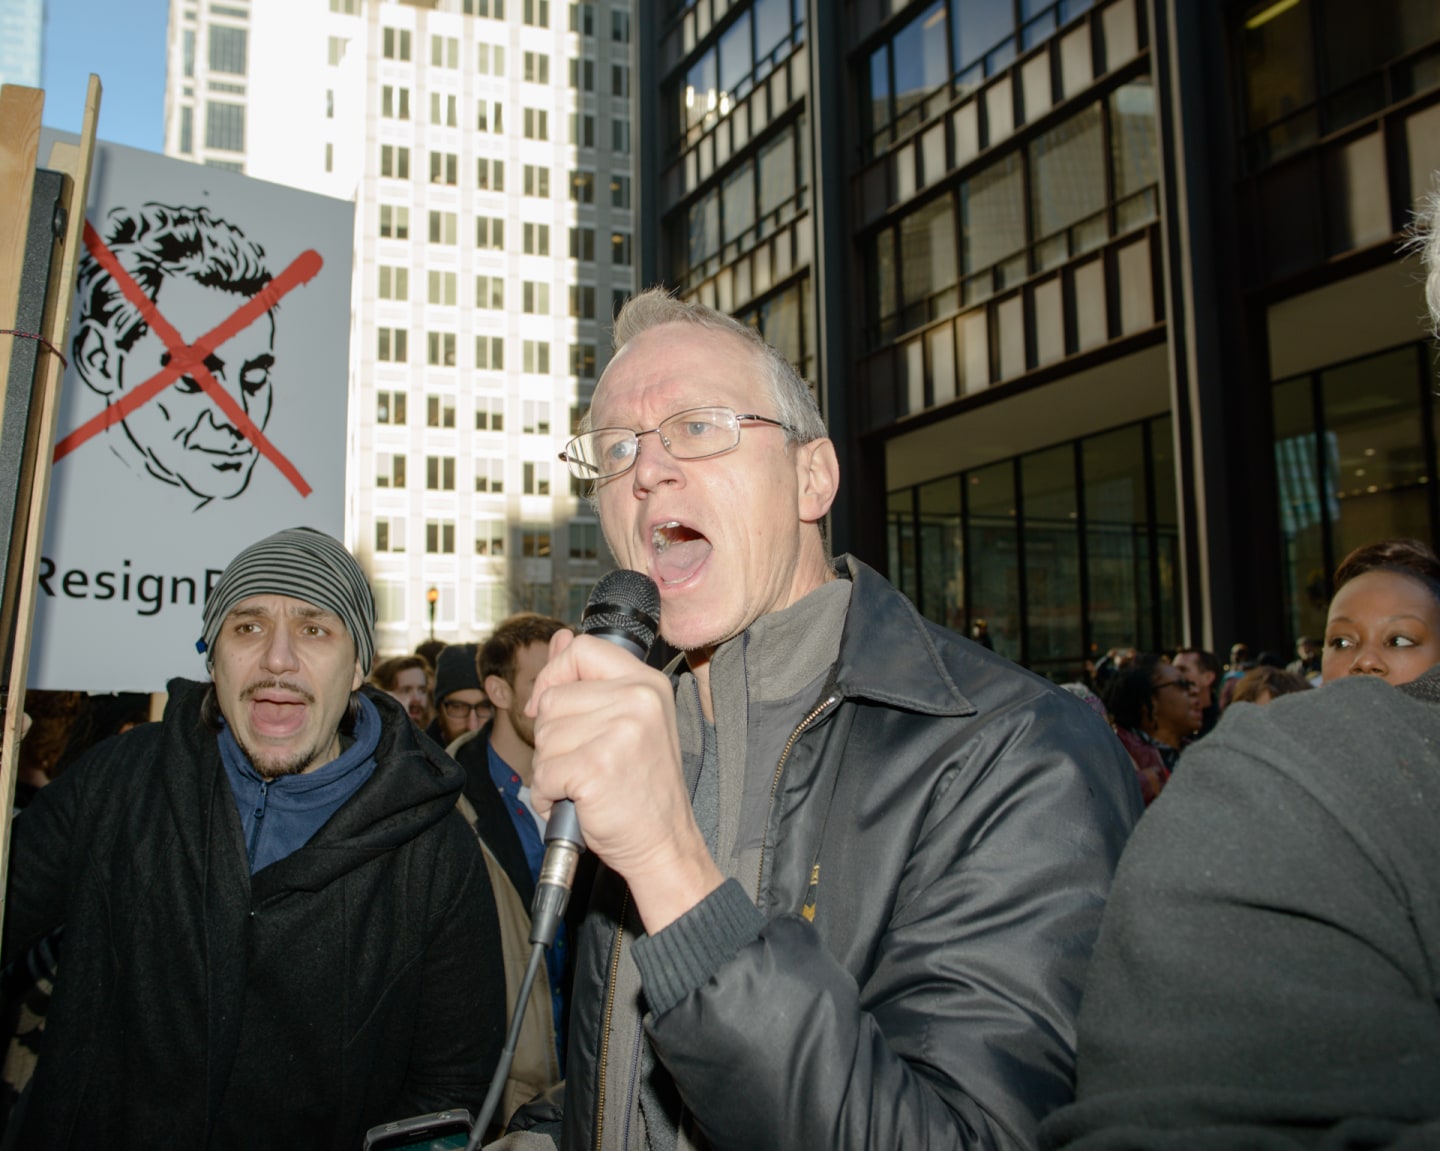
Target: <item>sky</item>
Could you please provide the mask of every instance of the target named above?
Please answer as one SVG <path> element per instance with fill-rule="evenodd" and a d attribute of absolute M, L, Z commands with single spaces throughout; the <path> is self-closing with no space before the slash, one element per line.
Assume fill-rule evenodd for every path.
<path fill-rule="evenodd" d="M 43 123 L 48 127 L 78 133 L 83 121 L 88 75 L 95 71 L 103 84 L 97 135 L 102 139 L 154 152 L 162 151 L 168 0 L 46 0 L 42 82 L 45 92 Z"/>

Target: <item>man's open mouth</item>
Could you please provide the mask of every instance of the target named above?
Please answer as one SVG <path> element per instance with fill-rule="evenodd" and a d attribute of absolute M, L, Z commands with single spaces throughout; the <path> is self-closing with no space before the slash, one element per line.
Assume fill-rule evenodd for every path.
<path fill-rule="evenodd" d="M 650 542 L 655 570 L 661 584 L 675 584 L 684 581 L 701 566 L 712 551 L 712 546 L 702 534 L 677 520 L 653 526 Z"/>

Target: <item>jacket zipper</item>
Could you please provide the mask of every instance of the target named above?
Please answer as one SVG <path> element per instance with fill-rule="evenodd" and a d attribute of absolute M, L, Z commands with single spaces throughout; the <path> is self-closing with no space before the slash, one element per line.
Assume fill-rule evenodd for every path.
<path fill-rule="evenodd" d="M 620 959 L 625 917 L 628 910 L 629 891 L 627 886 L 623 897 L 615 940 L 612 950 L 609 979 L 602 1028 L 602 1043 L 598 1068 L 598 1078 L 595 1129 L 593 1147 L 598 1151 L 602 1145 L 608 1053 Z"/>
<path fill-rule="evenodd" d="M 247 849 L 248 863 L 253 874 L 254 870 L 255 855 L 263 819 L 267 805 L 269 780 L 262 779 L 257 797 L 250 839 Z"/>
<path fill-rule="evenodd" d="M 794 746 L 801 734 L 823 713 L 839 701 L 839 695 L 832 693 L 817 705 L 795 728 L 785 746 L 779 759 L 772 781 L 769 797 L 766 826 L 768 837 L 769 815 L 772 811 L 783 769 Z M 755 900 L 758 907 L 761 896 L 761 890 L 766 852 L 762 842 L 755 894 Z"/>

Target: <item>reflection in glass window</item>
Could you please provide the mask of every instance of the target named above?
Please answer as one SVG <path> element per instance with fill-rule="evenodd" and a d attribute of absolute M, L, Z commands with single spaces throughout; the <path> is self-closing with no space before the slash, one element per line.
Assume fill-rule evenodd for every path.
<path fill-rule="evenodd" d="M 953 195 L 948 193 L 902 219 L 900 223 L 900 266 L 902 281 L 902 295 L 906 311 L 904 327 L 909 328 L 932 318 L 948 307 L 943 299 L 935 299 L 954 287 L 957 275 L 955 245 Z M 953 308 L 953 295 L 948 304 Z"/>
<path fill-rule="evenodd" d="M 788 40 L 792 32 L 792 0 L 756 0 L 752 10 L 755 24 L 755 48 L 757 61 L 766 61 L 777 48 Z"/>
<path fill-rule="evenodd" d="M 1036 238 L 1046 237 L 1072 226 L 1103 210 L 1105 206 L 1105 158 L 1099 105 L 1091 105 L 1043 134 L 1030 145 L 1032 208 Z"/>
<path fill-rule="evenodd" d="M 787 131 L 761 150 L 758 157 L 760 185 L 759 213 L 763 217 L 775 211 L 794 197 L 798 185 L 794 133 Z"/>
<path fill-rule="evenodd" d="M 750 78 L 754 67 L 751 34 L 751 18 L 748 10 L 724 33 L 719 44 L 718 75 L 720 93 L 720 115 L 726 114 L 738 96 L 742 96 L 750 89 Z"/>
<path fill-rule="evenodd" d="M 688 260 L 690 268 L 697 268 L 718 251 L 720 243 L 719 196 L 718 191 L 712 191 L 691 207 L 688 218 Z"/>
<path fill-rule="evenodd" d="M 973 80 L 966 72 L 976 65 L 981 65 L 987 55 L 996 50 L 989 69 L 975 68 L 973 82 L 1005 65 L 1014 55 L 1014 16 L 1011 0 L 967 0 L 957 4 L 952 30 L 956 71 L 968 84 Z"/>
<path fill-rule="evenodd" d="M 961 185 L 961 206 L 964 243 L 964 270 L 967 274 L 983 270 L 1023 249 L 1025 245 L 1024 194 L 1021 155 L 1014 152 Z"/>
<path fill-rule="evenodd" d="M 1111 149 L 1117 202 L 1157 182 L 1158 175 L 1155 124 L 1155 105 L 1154 90 L 1148 76 L 1115 90 L 1110 97 Z"/>
<path fill-rule="evenodd" d="M 755 192 L 754 183 L 755 175 L 753 163 L 747 162 L 725 180 L 723 187 L 723 240 L 727 244 L 740 240 L 755 224 Z"/>
<path fill-rule="evenodd" d="M 923 114 L 920 107 L 925 97 L 948 80 L 948 64 L 946 46 L 946 14 L 943 0 L 938 1 L 906 25 L 894 38 L 894 91 L 896 128 L 899 133 L 919 124 Z"/>
<path fill-rule="evenodd" d="M 1083 649 L 1079 538 L 1073 443 L 1021 457 L 1021 471 L 1024 512 L 1028 654 L 1030 666 L 1042 671 L 1073 662 L 1074 654 Z"/>
<path fill-rule="evenodd" d="M 712 50 L 706 53 L 691 66 L 686 75 L 685 84 L 681 92 L 681 123 L 687 133 L 701 129 L 707 115 L 716 109 L 718 102 L 717 86 L 718 82 L 716 53 Z"/>

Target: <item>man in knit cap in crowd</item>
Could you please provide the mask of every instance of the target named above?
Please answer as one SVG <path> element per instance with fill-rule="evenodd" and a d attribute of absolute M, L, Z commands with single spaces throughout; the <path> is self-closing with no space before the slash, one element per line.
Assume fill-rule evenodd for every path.
<path fill-rule="evenodd" d="M 164 719 L 99 745 L 14 820 L 4 944 L 7 962 L 63 922 L 60 971 L 21 1132 L 21 1146 L 126 1148 L 146 1146 L 359 1148 L 369 1126 L 450 1106 L 478 1108 L 495 1067 L 504 1029 L 504 981 L 493 897 L 474 837 L 454 809 L 465 775 L 420 737 L 398 702 L 374 690 L 359 691 L 374 653 L 374 604 L 362 572 L 348 551 L 327 535 L 303 527 L 275 534 L 236 555 L 207 599 L 201 641 L 213 682 L 171 681 Z"/>
<path fill-rule="evenodd" d="M 478 645 L 474 643 L 448 645 L 440 654 L 437 661 L 435 680 L 435 718 L 425 732 L 446 749 L 457 739 L 484 726 L 492 718 L 493 708 L 483 688 L 477 667 Z"/>

